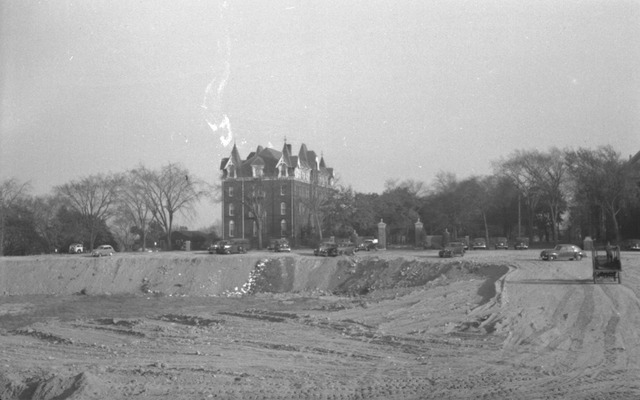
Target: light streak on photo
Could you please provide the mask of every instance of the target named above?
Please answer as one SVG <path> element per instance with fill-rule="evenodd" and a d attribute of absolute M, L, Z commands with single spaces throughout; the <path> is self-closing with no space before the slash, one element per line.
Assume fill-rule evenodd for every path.
<path fill-rule="evenodd" d="M 227 2 L 223 1 L 219 6 L 220 16 L 221 35 L 217 42 L 217 55 L 220 60 L 213 68 L 214 72 L 214 76 L 206 87 L 202 105 L 201 106 L 204 110 L 204 117 L 212 132 L 216 133 L 221 132 L 220 140 L 222 145 L 226 148 L 233 140 L 233 134 L 229 118 L 224 111 L 222 106 L 223 102 L 224 91 L 230 75 L 230 64 L 231 42 L 225 14 L 229 7 Z"/>

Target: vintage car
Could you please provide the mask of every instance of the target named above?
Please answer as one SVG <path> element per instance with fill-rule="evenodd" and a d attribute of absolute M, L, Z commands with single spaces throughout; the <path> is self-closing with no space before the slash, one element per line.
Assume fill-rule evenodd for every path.
<path fill-rule="evenodd" d="M 569 244 L 558 244 L 552 249 L 547 249 L 543 250 L 540 254 L 540 258 L 543 260 L 550 260 L 548 261 L 557 260 L 580 260 L 586 255 L 581 248 L 575 245 Z"/>
<path fill-rule="evenodd" d="M 472 242 L 472 249 L 476 250 L 481 249 L 487 249 L 487 246 L 485 238 L 474 238 Z"/>
<path fill-rule="evenodd" d="M 623 248 L 624 250 L 635 251 L 640 251 L 640 239 L 630 239 L 626 241 L 625 242 Z"/>
<path fill-rule="evenodd" d="M 326 242 L 325 243 L 321 243 L 315 250 L 314 248 L 314 255 L 317 256 L 330 256 L 334 257 L 338 256 L 338 245 L 334 243 Z"/>
<path fill-rule="evenodd" d="M 355 247 L 355 251 L 364 251 L 377 250 L 377 239 L 365 239 L 359 244 Z"/>
<path fill-rule="evenodd" d="M 213 254 L 217 253 L 217 250 L 219 246 L 220 242 L 218 241 L 219 242 L 212 243 L 208 248 L 208 252 L 209 254 Z"/>
<path fill-rule="evenodd" d="M 514 249 L 519 250 L 525 250 L 529 248 L 529 242 L 528 238 L 519 237 L 517 238 L 516 239 L 514 245 Z"/>
<path fill-rule="evenodd" d="M 465 252 L 464 247 L 464 243 L 460 242 L 451 242 L 438 252 L 440 258 L 445 258 L 457 256 L 464 256 Z"/>
<path fill-rule="evenodd" d="M 76 254 L 83 253 L 84 250 L 83 245 L 84 244 L 76 243 L 69 246 L 69 254 Z"/>
<path fill-rule="evenodd" d="M 289 243 L 286 239 L 282 239 L 275 241 L 273 244 L 273 251 L 276 252 L 290 252 L 291 250 Z"/>
<path fill-rule="evenodd" d="M 222 240 L 216 243 L 215 252 L 218 254 L 231 254 L 246 253 L 250 248 L 250 244 L 249 240 L 245 239 L 230 239 L 228 240 Z"/>
<path fill-rule="evenodd" d="M 506 237 L 497 237 L 496 239 L 495 237 L 494 248 L 497 249 L 503 249 L 507 250 L 509 246 L 508 245 L 508 241 Z"/>
<path fill-rule="evenodd" d="M 91 254 L 93 257 L 112 256 L 115 251 L 113 247 L 109 245 L 101 245 L 94 249 Z"/>

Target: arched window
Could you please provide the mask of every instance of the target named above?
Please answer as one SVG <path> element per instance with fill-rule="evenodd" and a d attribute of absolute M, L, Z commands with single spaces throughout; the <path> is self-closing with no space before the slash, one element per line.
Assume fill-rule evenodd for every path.
<path fill-rule="evenodd" d="M 233 203 L 230 203 L 229 206 L 228 210 L 229 214 L 229 216 L 234 216 L 235 214 L 235 207 Z"/>
<path fill-rule="evenodd" d="M 229 221 L 229 237 L 234 237 L 235 235 L 235 222 L 232 220 L 233 221 Z"/>
<path fill-rule="evenodd" d="M 285 202 L 281 202 L 280 207 L 280 211 L 281 215 L 286 215 L 286 204 Z"/>
<path fill-rule="evenodd" d="M 229 186 L 228 189 L 228 197 L 233 197 L 234 193 L 234 188 L 233 186 Z"/>
<path fill-rule="evenodd" d="M 282 219 L 280 223 L 281 235 L 282 237 L 287 236 L 287 223 L 285 219 Z"/>

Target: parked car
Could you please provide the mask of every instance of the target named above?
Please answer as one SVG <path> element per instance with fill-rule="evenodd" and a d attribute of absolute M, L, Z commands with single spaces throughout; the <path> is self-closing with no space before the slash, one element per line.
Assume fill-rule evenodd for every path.
<path fill-rule="evenodd" d="M 83 244 L 76 243 L 69 246 L 69 251 L 67 251 L 71 254 L 75 254 L 82 253 L 84 252 Z"/>
<path fill-rule="evenodd" d="M 365 239 L 360 244 L 355 247 L 355 251 L 366 251 L 377 250 L 377 239 Z"/>
<path fill-rule="evenodd" d="M 246 253 L 250 248 L 250 244 L 249 240 L 245 239 L 231 239 L 227 240 L 224 240 L 217 242 L 217 246 L 215 250 L 217 254 L 231 254 Z"/>
<path fill-rule="evenodd" d="M 219 247 L 219 242 L 214 242 L 216 243 L 212 243 L 208 248 L 208 252 L 209 254 L 213 254 L 217 253 L 218 245 Z"/>
<path fill-rule="evenodd" d="M 502 249 L 506 250 L 509 248 L 508 243 L 508 241 L 506 237 L 498 237 L 496 238 L 495 239 L 494 247 L 497 251 L 497 249 Z"/>
<path fill-rule="evenodd" d="M 514 249 L 519 250 L 525 250 L 529 248 L 529 239 L 527 238 L 518 237 L 520 238 L 516 238 L 516 240 L 514 244 Z"/>
<path fill-rule="evenodd" d="M 115 252 L 114 248 L 110 245 L 100 245 L 95 249 L 93 250 L 91 255 L 94 257 L 111 256 L 115 253 Z"/>
<path fill-rule="evenodd" d="M 580 260 L 587 255 L 583 252 L 581 248 L 575 245 L 569 244 L 558 244 L 552 249 L 547 249 L 543 250 L 540 254 L 540 258 L 543 260 Z"/>
<path fill-rule="evenodd" d="M 481 249 L 487 249 L 487 246 L 485 238 L 475 238 L 472 243 L 472 249 L 476 250 Z"/>
<path fill-rule="evenodd" d="M 289 243 L 286 239 L 281 239 L 276 241 L 273 245 L 273 251 L 276 252 L 290 252 L 291 250 Z"/>
<path fill-rule="evenodd" d="M 330 243 L 326 242 L 325 243 L 321 243 L 314 251 L 314 255 L 317 256 L 329 256 L 336 257 L 338 254 L 338 245 L 334 243 Z"/>
<path fill-rule="evenodd" d="M 624 247 L 622 247 L 626 250 L 633 251 L 640 251 L 640 239 L 630 239 L 626 241 L 625 242 Z"/>
<path fill-rule="evenodd" d="M 439 257 L 444 258 L 452 257 L 457 256 L 464 256 L 465 252 L 464 247 L 464 243 L 460 242 L 451 242 L 444 247 L 444 248 L 439 251 Z"/>

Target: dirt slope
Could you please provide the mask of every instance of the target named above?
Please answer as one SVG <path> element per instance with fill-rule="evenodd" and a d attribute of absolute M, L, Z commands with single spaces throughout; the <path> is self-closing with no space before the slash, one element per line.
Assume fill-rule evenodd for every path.
<path fill-rule="evenodd" d="M 111 259 L 48 257 L 0 260 L 0 319 L 0 399 L 85 399 L 89 398 L 244 399 L 603 399 L 640 397 L 640 303 L 638 299 L 640 254 L 623 254 L 623 284 L 592 284 L 589 258 L 578 262 L 539 262 L 535 251 L 470 252 L 463 258 L 441 260 L 432 252 L 388 252 L 353 257 L 317 258 L 307 254 L 281 254 L 258 253 L 229 257 L 189 254 L 119 255 Z"/>

